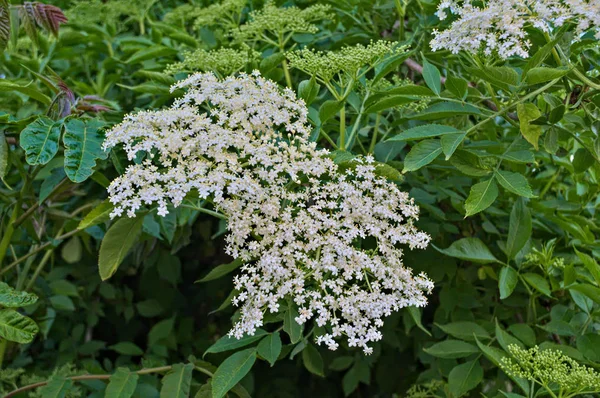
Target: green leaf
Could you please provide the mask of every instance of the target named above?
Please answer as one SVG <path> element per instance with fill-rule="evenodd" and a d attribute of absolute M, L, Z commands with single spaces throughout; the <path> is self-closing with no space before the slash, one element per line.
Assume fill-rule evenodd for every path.
<path fill-rule="evenodd" d="M 212 379 L 212 398 L 221 398 L 239 382 L 251 369 L 256 359 L 256 348 L 251 348 L 236 353 L 227 358 L 217 369 Z"/>
<path fill-rule="evenodd" d="M 436 66 L 435 66 L 429 62 L 424 58 L 423 61 L 423 70 L 422 74 L 426 84 L 435 94 L 439 95 L 441 91 L 441 75 L 439 71 Z"/>
<path fill-rule="evenodd" d="M 511 335 L 507 332 L 502 329 L 499 324 L 496 318 L 495 330 L 496 338 L 501 347 L 508 352 L 508 346 L 515 344 L 521 348 L 525 348 L 522 342 Z"/>
<path fill-rule="evenodd" d="M 161 57 L 177 54 L 178 50 L 169 47 L 153 45 L 153 46 L 139 50 L 133 54 L 124 62 L 128 64 L 133 64 L 142 62 L 146 60 L 155 59 Z"/>
<path fill-rule="evenodd" d="M 315 346 L 311 344 L 307 344 L 306 348 L 302 352 L 302 358 L 305 368 L 310 372 L 314 374 L 319 376 L 324 377 L 324 369 L 323 360 L 320 353 Z"/>
<path fill-rule="evenodd" d="M 120 219 L 109 228 L 101 243 L 99 254 L 99 273 L 102 280 L 106 280 L 114 274 L 119 266 L 135 243 L 141 232 L 144 218 L 142 217 L 126 218 Z"/>
<path fill-rule="evenodd" d="M 435 95 L 431 90 L 423 86 L 408 85 L 394 88 L 370 96 L 365 102 L 365 114 L 372 113 L 376 113 L 405 104 L 418 101 L 425 97 L 430 97 Z"/>
<path fill-rule="evenodd" d="M 467 81 L 459 77 L 450 76 L 446 80 L 445 84 L 445 88 L 449 91 L 454 95 L 463 101 L 467 95 L 468 85 Z"/>
<path fill-rule="evenodd" d="M 508 355 L 504 351 L 492 346 L 486 346 L 481 343 L 477 338 L 476 343 L 487 359 L 491 361 L 498 368 L 502 362 L 503 358 L 508 358 Z M 528 381 L 520 378 L 514 377 L 509 375 L 510 379 L 514 381 L 526 394 L 528 397 L 530 389 Z"/>
<path fill-rule="evenodd" d="M 298 324 L 295 319 L 299 316 L 298 312 L 294 304 L 291 301 L 287 310 L 284 316 L 284 320 L 283 329 L 289 336 L 292 344 L 299 342 L 302 337 L 304 325 Z"/>
<path fill-rule="evenodd" d="M 55 122 L 51 119 L 45 116 L 41 116 L 36 120 L 28 125 L 20 134 L 20 145 L 26 152 L 26 160 L 29 165 L 43 165 L 48 163 L 57 153 L 59 146 L 60 128 L 61 124 Z"/>
<path fill-rule="evenodd" d="M 354 362 L 354 357 L 350 356 L 342 356 L 340 357 L 335 357 L 332 361 L 329 366 L 329 369 L 336 371 L 340 371 L 348 369 Z"/>
<path fill-rule="evenodd" d="M 327 120 L 331 118 L 337 114 L 343 106 L 345 102 L 341 101 L 331 100 L 326 100 L 321 106 L 319 110 L 319 118 L 322 124 Z"/>
<path fill-rule="evenodd" d="M 523 279 L 531 286 L 543 294 L 552 298 L 549 284 L 545 278 L 538 274 L 532 273 L 526 273 L 522 275 Z"/>
<path fill-rule="evenodd" d="M 0 282 L 0 306 L 16 308 L 21 307 L 27 306 L 33 304 L 37 302 L 38 298 L 35 294 L 22 291 L 18 291 L 14 289 L 4 282 Z"/>
<path fill-rule="evenodd" d="M 595 286 L 588 284 L 578 284 L 573 286 L 572 286 L 568 289 L 570 290 L 574 290 L 583 294 L 595 302 L 599 304 L 600 304 L 600 288 L 595 287 Z"/>
<path fill-rule="evenodd" d="M 3 80 L 5 81 L 0 81 L 0 92 L 14 92 L 16 91 L 26 95 L 33 99 L 42 103 L 43 105 L 48 106 L 52 103 L 52 99 L 41 92 L 34 86 L 32 82 L 24 86 L 11 82 Z"/>
<path fill-rule="evenodd" d="M 542 83 L 556 79 L 561 77 L 567 74 L 571 70 L 567 69 L 562 69 L 543 67 L 536 67 L 529 70 L 526 75 L 525 79 L 528 84 L 532 85 Z"/>
<path fill-rule="evenodd" d="M 108 347 L 109 348 L 118 353 L 124 355 L 136 356 L 140 356 L 144 354 L 143 350 L 135 344 L 131 342 L 120 342 L 116 344 Z"/>
<path fill-rule="evenodd" d="M 270 363 L 271 366 L 273 366 L 277 360 L 281 352 L 282 346 L 281 338 L 278 331 L 270 334 L 266 337 L 262 339 L 258 345 L 257 349 L 258 355 L 259 355 Z"/>
<path fill-rule="evenodd" d="M 585 357 L 591 361 L 596 362 L 600 362 L 600 335 L 593 333 L 595 334 L 587 334 L 577 337 L 576 344 L 577 348 Z"/>
<path fill-rule="evenodd" d="M 478 115 L 482 113 L 475 107 L 469 104 L 460 104 L 452 102 L 440 102 L 430 106 L 424 110 L 408 117 L 411 119 L 420 120 L 430 120 L 443 119 L 456 116 L 469 115 Z"/>
<path fill-rule="evenodd" d="M 211 353 L 216 353 L 223 352 L 243 347 L 253 343 L 261 339 L 268 334 L 265 330 L 261 329 L 257 329 L 254 335 L 246 335 L 239 339 L 232 337 L 226 335 L 219 339 L 216 343 L 211 346 L 205 351 L 204 355 Z"/>
<path fill-rule="evenodd" d="M 415 322 L 416 326 L 429 336 L 431 336 L 431 333 L 424 326 L 422 322 L 422 314 L 421 310 L 417 307 L 413 306 L 411 306 L 406 309 L 414 322 Z"/>
<path fill-rule="evenodd" d="M 189 397 L 190 390 L 192 379 L 192 373 L 194 369 L 194 365 L 191 363 L 186 364 L 177 364 L 173 365 L 171 370 L 162 378 L 162 387 L 160 391 L 160 398 L 185 398 Z"/>
<path fill-rule="evenodd" d="M 47 398 L 62 398 L 66 397 L 67 392 L 73 387 L 73 382 L 71 379 L 61 376 L 57 375 L 53 375 L 45 386 L 41 387 L 38 392 L 42 397 Z"/>
<path fill-rule="evenodd" d="M 530 70 L 540 65 L 549 55 L 560 38 L 562 36 L 558 35 L 555 39 L 547 43 L 535 52 L 529 59 L 523 68 L 522 73 L 525 77 Z"/>
<path fill-rule="evenodd" d="M 531 198 L 535 197 L 530 186 L 526 178 L 522 174 L 508 171 L 498 170 L 495 174 L 496 178 L 500 184 L 507 190 L 516 194 L 524 197 Z"/>
<path fill-rule="evenodd" d="M 580 148 L 575 152 L 572 163 L 575 173 L 582 173 L 589 169 L 595 162 L 595 158 L 589 150 L 585 148 Z"/>
<path fill-rule="evenodd" d="M 441 138 L 441 144 L 443 152 L 445 155 L 445 160 L 449 160 L 455 151 L 458 147 L 463 141 L 466 136 L 466 132 L 459 132 L 459 133 L 443 135 Z"/>
<path fill-rule="evenodd" d="M 509 67 L 505 66 L 493 67 L 485 66 L 481 68 L 477 67 L 467 68 L 468 72 L 479 78 L 509 92 L 512 86 L 517 86 L 519 79 L 519 75 L 515 70 Z"/>
<path fill-rule="evenodd" d="M 76 183 L 80 183 L 84 181 L 93 174 L 93 169 L 96 165 L 96 160 L 102 158 L 106 158 L 106 154 L 102 148 L 102 144 L 104 139 L 103 135 L 100 131 L 104 123 L 94 119 L 86 121 L 75 119 L 70 119 L 65 125 L 65 133 L 63 138 L 65 161 L 64 167 L 67 177 L 72 181 Z"/>
<path fill-rule="evenodd" d="M 148 334 L 148 345 L 152 346 L 156 344 L 160 341 L 166 339 L 170 336 L 173 331 L 174 323 L 174 317 L 166 319 L 159 322 L 153 326 Z"/>
<path fill-rule="evenodd" d="M 217 279 L 233 271 L 238 268 L 242 265 L 242 259 L 236 259 L 230 263 L 226 264 L 221 264 L 214 268 L 204 277 L 196 282 L 205 282 Z"/>
<path fill-rule="evenodd" d="M 509 259 L 514 259 L 519 251 L 523 248 L 531 236 L 532 232 L 532 220 L 529 210 L 522 199 L 518 199 L 512 209 L 510 217 L 508 234 L 505 251 Z"/>
<path fill-rule="evenodd" d="M 92 226 L 100 224 L 110 220 L 110 213 L 113 211 L 114 207 L 110 201 L 107 199 L 103 201 L 103 202 L 96 206 L 82 219 L 77 228 L 80 230 L 83 230 Z"/>
<path fill-rule="evenodd" d="M 422 125 L 408 129 L 388 139 L 387 141 L 404 141 L 417 140 L 458 133 L 459 132 L 456 128 L 449 126 L 434 124 L 429 124 L 425 125 Z"/>
<path fill-rule="evenodd" d="M 478 359 L 453 367 L 448 376 L 448 384 L 450 391 L 455 397 L 459 397 L 465 394 L 479 385 L 483 379 L 483 369 L 480 364 Z"/>
<path fill-rule="evenodd" d="M 531 103 L 517 104 L 517 114 L 519 118 L 520 126 L 520 130 L 524 138 L 533 145 L 536 150 L 538 150 L 538 142 L 542 132 L 542 127 L 539 125 L 531 124 L 532 121 L 538 119 L 541 115 L 541 111 L 537 107 L 537 106 Z"/>
<path fill-rule="evenodd" d="M 442 153 L 441 144 L 439 140 L 432 139 L 430 140 L 424 140 L 413 146 L 405 158 L 404 163 L 403 173 L 410 171 L 415 171 L 430 163 Z"/>
<path fill-rule="evenodd" d="M 463 150 L 457 150 L 454 155 L 450 159 L 450 163 L 460 171 L 465 174 L 469 176 L 477 177 L 481 177 L 490 174 L 491 171 L 485 168 L 480 159 L 477 155 L 469 151 Z"/>
<path fill-rule="evenodd" d="M 590 272 L 594 279 L 596 283 L 600 285 L 600 267 L 596 261 L 590 256 L 585 253 L 583 253 L 574 248 L 577 255 L 584 265 L 586 269 Z M 1 295 L 0 296 L 0 304 L 2 304 Z M 1 287 L 0 290 L 1 293 Z"/>
<path fill-rule="evenodd" d="M 18 312 L 12 309 L 0 309 L 0 337 L 4 339 L 22 344 L 30 343 L 38 332 L 39 330 L 35 322 L 30 318 L 22 315 Z"/>
<path fill-rule="evenodd" d="M 304 100 L 307 105 L 310 105 L 314 100 L 318 94 L 320 89 L 320 85 L 316 81 L 314 75 L 311 79 L 300 82 L 298 86 L 298 96 Z"/>
<path fill-rule="evenodd" d="M 447 255 L 453 257 L 468 261 L 479 263 L 484 263 L 499 262 L 497 258 L 493 255 L 485 244 L 479 238 L 464 238 L 454 242 L 446 249 L 437 249 L 442 253 Z"/>
<path fill-rule="evenodd" d="M 437 328 L 438 327 L 447 334 L 451 336 L 462 340 L 473 341 L 477 338 L 482 339 L 489 339 L 490 337 L 489 333 L 482 327 L 475 322 L 465 321 L 461 321 L 457 322 L 454 322 L 443 325 L 436 324 Z"/>
<path fill-rule="evenodd" d="M 463 358 L 479 352 L 479 351 L 475 345 L 459 340 L 446 340 L 441 342 L 436 343 L 430 347 L 422 349 L 427 353 L 435 357 L 448 359 L 459 358 Z"/>
<path fill-rule="evenodd" d="M 508 266 L 504 266 L 501 270 L 499 276 L 499 282 L 498 282 L 500 294 L 500 299 L 505 299 L 509 297 L 513 292 L 518 282 L 518 273 L 512 267 Z"/>
<path fill-rule="evenodd" d="M 126 368 L 119 367 L 111 376 L 105 392 L 105 398 L 130 398 L 133 394 L 136 388 L 139 376 L 135 372 L 131 372 Z"/>
<path fill-rule="evenodd" d="M 498 187 L 493 177 L 488 180 L 476 184 L 471 187 L 470 193 L 465 203 L 466 217 L 473 215 L 486 209 L 495 201 L 498 195 Z"/>

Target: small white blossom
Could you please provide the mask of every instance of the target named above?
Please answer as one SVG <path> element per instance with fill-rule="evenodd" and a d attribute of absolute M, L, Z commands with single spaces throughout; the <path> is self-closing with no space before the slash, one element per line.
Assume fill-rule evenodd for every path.
<path fill-rule="evenodd" d="M 412 200 L 394 184 L 376 175 L 372 157 L 357 160 L 355 166 L 343 171 L 311 141 L 306 105 L 289 88 L 281 92 L 275 83 L 255 73 L 219 80 L 211 74 L 196 74 L 174 85 L 172 89 L 187 88 L 188 92 L 168 109 L 130 115 L 107 134 L 105 147 L 123 146 L 130 160 L 139 159 L 108 188 L 116 217 L 125 212 L 131 217 L 144 205 L 156 204 L 160 215 L 166 215 L 168 202 L 177 207 L 192 190 L 202 199 L 210 199 L 228 219 L 227 253 L 244 261 L 240 274 L 234 278 L 234 288 L 240 292 L 232 301 L 240 308 L 240 317 L 229 334 L 238 339 L 262 326 L 265 312 L 277 313 L 284 302 L 291 299 L 298 308 L 296 322 L 303 324 L 311 320 L 327 330 L 316 339 L 333 350 L 339 346 L 335 339 L 345 336 L 350 346 L 360 347 L 367 353 L 373 352 L 369 344 L 381 339 L 382 319 L 403 307 L 427 305 L 426 293 L 431 292 L 434 284 L 424 275 L 413 276 L 412 270 L 403 266 L 401 245 L 424 249 L 431 238 L 414 227 L 419 210 Z"/>
<path fill-rule="evenodd" d="M 472 53 L 482 52 L 486 55 L 496 54 L 503 59 L 516 55 L 524 58 L 528 58 L 531 44 L 528 38 L 527 27 L 534 27 L 548 33 L 568 22 L 576 24 L 576 33 L 578 37 L 587 30 L 594 29 L 596 38 L 600 40 L 600 0 L 492 0 L 484 2 L 483 6 L 476 6 L 481 2 L 449 0 L 442 0 L 438 6 L 437 16 L 441 21 L 448 17 L 446 10 L 458 15 L 458 19 L 452 23 L 449 29 L 443 31 L 433 30 L 434 38 L 430 44 L 432 50 L 446 49 L 455 54 L 463 50 Z"/>

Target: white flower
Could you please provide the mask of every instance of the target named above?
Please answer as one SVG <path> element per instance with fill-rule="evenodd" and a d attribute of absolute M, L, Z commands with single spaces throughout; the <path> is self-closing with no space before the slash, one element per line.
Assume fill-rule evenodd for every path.
<path fill-rule="evenodd" d="M 530 45 L 526 28 L 532 26 L 545 32 L 549 32 L 569 22 L 577 24 L 576 33 L 579 36 L 589 29 L 596 29 L 596 38 L 600 39 L 600 0 L 492 0 L 484 2 L 484 7 L 475 6 L 471 0 L 443 0 L 438 6 L 437 16 L 441 21 L 447 17 L 446 10 L 450 9 L 452 13 L 458 15 L 458 19 L 451 24 L 450 28 L 444 31 L 433 30 L 434 38 L 430 44 L 432 50 L 446 49 L 455 54 L 461 51 L 476 53 L 481 51 L 486 55 L 496 54 L 504 59 L 516 55 L 527 59 Z"/>
<path fill-rule="evenodd" d="M 276 84 L 255 73 L 250 76 L 243 74 L 220 81 L 210 74 L 196 74 L 172 87 L 189 89 L 170 109 L 130 115 L 108 133 L 105 144 L 107 148 L 122 144 L 130 160 L 139 159 L 109 186 L 110 201 L 115 205 L 114 217 L 126 212 L 131 217 L 144 205 L 157 204 L 160 216 L 166 214 L 168 202 L 177 207 L 192 190 L 202 199 L 209 199 L 228 218 L 227 253 L 244 261 L 240 274 L 234 278 L 234 288 L 240 292 L 232 301 L 240 307 L 240 317 L 229 334 L 239 338 L 262 326 L 265 312 L 277 313 L 285 300 L 292 300 L 299 314 L 295 321 L 302 324 L 312 320 L 327 331 L 316 339 L 334 350 L 339 345 L 335 340 L 345 335 L 350 346 L 361 347 L 367 354 L 372 351 L 369 344 L 382 338 L 383 318 L 406 306 L 426 306 L 426 295 L 434 286 L 425 275 L 414 276 L 411 270 L 403 266 L 401 245 L 424 249 L 431 238 L 413 226 L 419 212 L 412 200 L 394 184 L 376 175 L 374 160 L 369 157 L 356 161 L 353 167 L 343 171 L 310 140 L 306 105 L 288 89 L 281 92 Z"/>

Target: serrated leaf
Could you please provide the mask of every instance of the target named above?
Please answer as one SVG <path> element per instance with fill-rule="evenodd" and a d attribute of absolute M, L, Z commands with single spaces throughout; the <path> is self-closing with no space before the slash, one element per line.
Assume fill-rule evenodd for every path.
<path fill-rule="evenodd" d="M 48 398 L 65 398 L 67 393 L 73 386 L 73 382 L 71 379 L 61 376 L 57 375 L 53 375 L 49 380 L 47 384 L 39 389 L 39 393 L 41 397 Z"/>
<path fill-rule="evenodd" d="M 538 119 L 541 115 L 541 111 L 537 107 L 537 106 L 531 103 L 517 104 L 517 113 L 520 124 L 520 130 L 524 138 L 533 145 L 536 150 L 538 150 L 538 142 L 542 132 L 542 127 L 531 123 L 533 120 Z"/>
<path fill-rule="evenodd" d="M 456 116 L 469 115 L 477 115 L 481 114 L 480 110 L 469 104 L 460 104 L 452 102 L 440 102 L 430 106 L 424 110 L 408 117 L 408 118 L 418 120 L 430 120 L 443 119 Z"/>
<path fill-rule="evenodd" d="M 228 351 L 243 347 L 251 344 L 261 339 L 268 334 L 265 330 L 261 329 L 257 329 L 254 335 L 245 335 L 240 339 L 230 336 L 224 336 L 219 339 L 216 343 L 212 345 L 205 351 L 204 355 L 211 353 L 216 353 Z"/>
<path fill-rule="evenodd" d="M 110 227 L 102 241 L 99 252 L 99 273 L 102 280 L 107 280 L 115 273 L 119 266 L 135 243 L 142 230 L 144 217 L 137 217 L 135 218 L 126 218 L 120 219 Z"/>
<path fill-rule="evenodd" d="M 29 165 L 43 165 L 49 162 L 56 154 L 59 148 L 60 124 L 45 116 L 41 116 L 36 120 L 28 125 L 20 134 L 20 145 L 26 152 L 26 160 Z"/>
<path fill-rule="evenodd" d="M 30 343 L 35 337 L 39 330 L 37 324 L 30 318 L 22 315 L 14 309 L 0 309 L 0 338 L 15 342 L 22 344 Z"/>
<path fill-rule="evenodd" d="M 95 207 L 82 219 L 77 228 L 81 230 L 88 228 L 92 226 L 100 224 L 110 220 L 110 214 L 114 208 L 111 202 L 107 199 Z"/>
<path fill-rule="evenodd" d="M 448 386 L 451 393 L 456 397 L 462 396 L 479 385 L 483 379 L 483 369 L 480 364 L 478 359 L 455 366 L 450 372 L 448 376 Z"/>
<path fill-rule="evenodd" d="M 462 358 L 467 357 L 479 351 L 475 345 L 459 340 L 444 340 L 446 341 L 439 342 L 427 348 L 424 348 L 423 351 L 435 357 L 447 359 Z"/>
<path fill-rule="evenodd" d="M 536 290 L 545 295 L 552 298 L 550 287 L 548 282 L 545 278 L 538 274 L 534 273 L 526 273 L 522 275 L 522 276 L 525 281 Z"/>
<path fill-rule="evenodd" d="M 517 254 L 525 245 L 531 236 L 532 232 L 532 221 L 530 212 L 522 199 L 518 199 L 515 203 L 511 211 L 508 234 L 505 251 L 509 259 L 514 259 Z"/>
<path fill-rule="evenodd" d="M 281 352 L 282 346 L 281 338 L 278 331 L 270 334 L 266 337 L 262 339 L 258 345 L 257 349 L 258 355 L 259 355 L 270 363 L 271 366 L 273 366 L 277 360 Z"/>
<path fill-rule="evenodd" d="M 458 98 L 462 100 L 466 98 L 467 95 L 468 85 L 467 81 L 459 77 L 449 76 L 446 80 L 445 84 L 445 88 Z"/>
<path fill-rule="evenodd" d="M 437 124 L 428 124 L 411 128 L 404 131 L 388 139 L 387 141 L 402 141 L 419 140 L 421 139 L 454 134 L 460 131 L 455 128 L 450 126 L 441 125 Z"/>
<path fill-rule="evenodd" d="M 256 359 L 256 348 L 251 348 L 236 353 L 227 358 L 218 368 L 215 372 L 212 379 L 212 398 L 221 398 L 239 382 L 251 369 Z"/>
<path fill-rule="evenodd" d="M 24 86 L 14 83 L 7 81 L 0 81 L 0 92 L 11 92 L 16 91 L 26 95 L 33 99 L 38 101 L 44 105 L 49 106 L 52 102 L 51 98 L 47 96 L 41 92 L 30 83 L 30 84 Z"/>
<path fill-rule="evenodd" d="M 192 379 L 192 373 L 194 369 L 194 365 L 191 363 L 186 364 L 177 364 L 173 365 L 171 370 L 162 378 L 162 387 L 160 391 L 160 398 L 188 398 L 189 396 Z"/>
<path fill-rule="evenodd" d="M 438 249 L 440 252 L 452 257 L 458 258 L 464 260 L 479 263 L 484 263 L 499 262 L 497 258 L 493 255 L 485 244 L 479 238 L 464 238 L 454 242 L 446 249 Z"/>
<path fill-rule="evenodd" d="M 96 119 L 85 121 L 77 119 L 70 119 L 65 125 L 65 133 L 63 138 L 65 161 L 64 167 L 67 177 L 72 181 L 76 183 L 80 183 L 84 181 L 93 174 L 93 169 L 96 165 L 96 160 L 106 158 L 106 154 L 102 148 L 104 137 L 100 130 L 104 124 Z"/>
<path fill-rule="evenodd" d="M 595 282 L 600 286 L 600 267 L 594 258 L 585 253 L 581 252 L 574 248 L 575 252 L 585 267 L 590 273 L 593 277 Z M 0 296 L 0 304 L 2 304 L 1 295 Z"/>
<path fill-rule="evenodd" d="M 135 391 L 139 376 L 134 372 L 129 371 L 127 368 L 118 368 L 111 376 L 105 392 L 105 398 L 130 398 Z"/>
<path fill-rule="evenodd" d="M 500 299 L 504 299 L 510 296 L 514 290 L 518 282 L 518 275 L 516 271 L 512 267 L 508 266 L 504 266 L 501 270 L 499 276 L 499 282 L 498 282 L 500 294 Z"/>
<path fill-rule="evenodd" d="M 443 152 L 445 155 L 445 160 L 449 160 L 455 151 L 458 147 L 463 141 L 466 136 L 466 132 L 459 132 L 459 133 L 443 135 L 441 138 L 441 144 Z"/>
<path fill-rule="evenodd" d="M 18 291 L 14 289 L 4 282 L 0 282 L 0 306 L 15 308 L 27 306 L 36 303 L 38 299 L 36 295 L 32 293 L 28 293 L 24 291 Z"/>
<path fill-rule="evenodd" d="M 441 144 L 439 140 L 432 139 L 430 140 L 424 140 L 413 146 L 407 155 L 404 160 L 404 167 L 402 172 L 405 173 L 409 171 L 415 171 L 435 160 L 442 152 Z"/>
<path fill-rule="evenodd" d="M 567 74 L 571 70 L 567 69 L 563 69 L 543 67 L 536 67 L 531 69 L 527 73 L 525 79 L 528 84 L 532 85 L 542 83 L 556 79 L 561 77 Z"/>
<path fill-rule="evenodd" d="M 473 215 L 486 209 L 495 201 L 498 195 L 498 187 L 493 177 L 488 180 L 476 184 L 471 187 L 470 193 L 465 203 L 466 217 Z"/>
<path fill-rule="evenodd" d="M 526 178 L 522 175 L 518 173 L 511 172 L 500 170 L 498 170 L 495 174 L 496 179 L 503 187 L 509 191 L 514 193 L 520 196 L 531 198 L 535 197 L 528 183 Z"/>

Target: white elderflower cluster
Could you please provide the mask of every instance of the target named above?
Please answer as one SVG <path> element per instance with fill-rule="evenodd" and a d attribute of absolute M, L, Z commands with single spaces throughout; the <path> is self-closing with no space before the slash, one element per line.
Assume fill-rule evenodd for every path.
<path fill-rule="evenodd" d="M 376 165 L 370 156 L 343 170 L 321 149 L 311 142 L 306 106 L 290 89 L 280 91 L 276 84 L 255 73 L 218 80 L 213 74 L 196 74 L 174 85 L 171 89 L 188 88 L 188 92 L 168 109 L 132 114 L 107 134 L 106 149 L 122 144 L 130 160 L 138 160 L 109 186 L 110 201 L 115 205 L 114 217 L 126 212 L 131 218 L 142 205 L 157 204 L 159 215 L 167 214 L 167 204 L 179 205 L 185 196 L 194 191 L 202 199 L 210 199 L 228 219 L 227 253 L 245 262 L 233 282 L 239 293 L 232 301 L 240 307 L 240 317 L 229 334 L 238 339 L 262 326 L 266 311 L 277 313 L 289 298 L 298 307 L 297 323 L 302 324 L 312 320 L 327 331 L 316 340 L 336 350 L 338 338 L 345 336 L 349 344 L 370 353 L 369 343 L 380 340 L 384 317 L 406 306 L 425 306 L 434 284 L 424 275 L 413 276 L 411 269 L 403 266 L 401 244 L 412 248 L 425 248 L 431 238 L 414 226 L 419 210 L 405 192 L 375 173 Z"/>
<path fill-rule="evenodd" d="M 548 32 L 569 22 L 576 24 L 577 37 L 591 29 L 596 30 L 595 37 L 600 39 L 600 0 L 492 0 L 484 2 L 484 6 L 478 6 L 479 2 L 470 1 L 442 0 L 438 6 L 437 15 L 441 21 L 447 18 L 447 10 L 454 14 L 458 15 L 458 19 L 452 23 L 449 29 L 443 31 L 433 30 L 434 38 L 430 44 L 432 50 L 446 49 L 455 54 L 462 50 L 474 53 L 481 51 L 486 55 L 496 54 L 503 59 L 516 55 L 525 58 L 529 56 L 528 50 L 531 44 L 528 39 L 527 28 L 532 27 Z"/>

